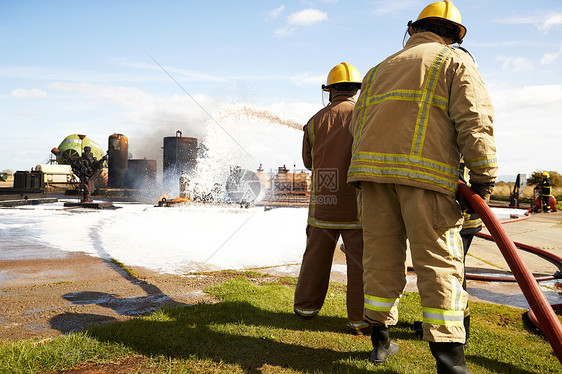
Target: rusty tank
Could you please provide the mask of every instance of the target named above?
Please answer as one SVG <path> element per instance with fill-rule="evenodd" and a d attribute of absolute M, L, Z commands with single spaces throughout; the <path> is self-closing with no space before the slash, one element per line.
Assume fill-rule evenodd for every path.
<path fill-rule="evenodd" d="M 108 188 L 123 188 L 123 180 L 128 168 L 128 139 L 125 135 L 115 133 L 109 136 L 108 141 Z"/>

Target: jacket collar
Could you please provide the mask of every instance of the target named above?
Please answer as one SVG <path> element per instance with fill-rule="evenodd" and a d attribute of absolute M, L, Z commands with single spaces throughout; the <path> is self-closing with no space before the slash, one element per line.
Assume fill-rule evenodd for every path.
<path fill-rule="evenodd" d="M 355 101 L 354 96 L 350 96 L 340 95 L 332 99 L 331 104 L 334 104 L 338 102 L 348 101 L 354 103 L 355 103 Z"/>
<path fill-rule="evenodd" d="M 414 34 L 410 37 L 406 43 L 405 48 L 410 48 L 421 44 L 430 43 L 439 43 L 445 46 L 446 44 L 442 37 L 432 32 L 419 32 Z"/>

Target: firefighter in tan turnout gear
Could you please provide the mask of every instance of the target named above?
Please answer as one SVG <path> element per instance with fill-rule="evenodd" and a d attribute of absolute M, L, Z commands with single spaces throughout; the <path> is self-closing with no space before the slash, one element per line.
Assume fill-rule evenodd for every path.
<path fill-rule="evenodd" d="M 312 171 L 312 188 L 307 227 L 307 243 L 295 292 L 294 309 L 296 316 L 305 319 L 314 317 L 321 309 L 327 292 L 334 253 L 339 237 L 343 238 L 347 265 L 347 310 L 351 332 L 357 334 L 367 333 L 370 328 L 363 320 L 362 239 L 361 223 L 358 217 L 356 195 L 355 189 L 346 182 L 348 168 L 351 157 L 352 137 L 347 127 L 355 104 L 355 96 L 361 85 L 361 78 L 357 69 L 349 63 L 344 62 L 332 68 L 327 79 L 327 84 L 322 86 L 323 90 L 329 92 L 330 103 L 312 117 L 304 127 L 302 158 L 305 166 Z"/>
<path fill-rule="evenodd" d="M 493 106 L 475 63 L 467 52 L 449 45 L 461 42 L 466 33 L 458 9 L 449 1 L 437 1 L 424 8 L 416 21 L 408 23 L 408 32 L 411 36 L 402 50 L 384 60 L 365 75 L 350 127 L 354 140 L 347 181 L 359 187 L 364 238 L 364 318 L 373 328 L 371 361 L 379 364 L 398 351 L 398 345 L 390 340 L 388 327 L 397 324 L 397 307 L 405 285 L 406 240 L 408 239 L 422 304 L 423 320 L 423 338 L 429 342 L 431 351 L 436 360 L 438 373 L 469 373 L 464 356 L 465 331 L 463 321 L 468 295 L 463 289 L 463 250 L 460 232 L 463 222 L 461 208 L 455 199 L 461 155 L 470 171 L 471 188 L 486 200 L 489 196 L 497 174 L 496 151 L 492 125 Z"/>

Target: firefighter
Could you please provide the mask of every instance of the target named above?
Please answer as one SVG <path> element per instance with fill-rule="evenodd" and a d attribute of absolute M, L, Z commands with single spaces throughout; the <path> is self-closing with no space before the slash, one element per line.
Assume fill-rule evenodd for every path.
<path fill-rule="evenodd" d="M 431 351 L 436 360 L 438 373 L 469 373 L 464 356 L 465 329 L 463 323 L 468 295 L 462 288 L 464 268 L 461 235 L 462 211 L 455 199 L 461 153 L 470 171 L 471 188 L 487 201 L 497 174 L 496 151 L 493 129 L 493 106 L 475 63 L 467 52 L 450 44 L 461 43 L 466 33 L 458 9 L 449 1 L 437 1 L 424 8 L 415 22 L 409 22 L 407 31 L 411 36 L 402 50 L 392 55 L 370 70 L 363 80 L 361 92 L 354 110 L 350 126 L 354 140 L 347 182 L 359 186 L 364 240 L 364 265 L 365 303 L 364 319 L 373 327 L 371 361 L 380 365 L 391 355 L 398 352 L 398 345 L 390 340 L 389 327 L 398 323 L 397 306 L 406 284 L 406 239 L 408 239 L 423 311 L 423 338 L 429 342 Z"/>
<path fill-rule="evenodd" d="M 542 179 L 540 183 L 540 190 L 542 205 L 542 209 L 545 213 L 551 211 L 550 206 L 550 200 L 552 188 L 552 185 L 549 174 L 548 172 L 544 171 L 542 174 Z"/>
<path fill-rule="evenodd" d="M 352 137 L 348 129 L 349 122 L 355 103 L 355 97 L 361 86 L 361 78 L 357 69 L 346 61 L 336 66 L 329 72 L 326 85 L 322 85 L 322 89 L 329 94 L 329 104 L 313 116 L 304 127 L 302 154 L 304 166 L 312 171 L 312 187 L 306 232 L 307 242 L 294 297 L 294 311 L 296 316 L 303 319 L 309 319 L 317 315 L 323 305 L 328 287 L 334 252 L 339 236 L 343 238 L 347 265 L 347 311 L 351 333 L 361 335 L 369 333 L 370 327 L 362 321 L 363 309 L 362 252 L 363 240 L 360 221 L 358 215 L 355 189 L 346 183 L 347 172 L 351 156 Z"/>

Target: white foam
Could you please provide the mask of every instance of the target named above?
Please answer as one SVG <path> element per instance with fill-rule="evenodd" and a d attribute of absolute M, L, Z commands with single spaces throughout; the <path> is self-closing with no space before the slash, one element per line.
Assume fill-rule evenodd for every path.
<path fill-rule="evenodd" d="M 122 209 L 94 211 L 79 210 L 63 211 L 61 202 L 50 206 L 56 206 L 58 210 L 51 209 L 48 213 L 38 217 L 36 213 L 48 211 L 18 210 L 0 210 L 0 227 L 6 230 L 17 227 L 22 235 L 33 236 L 38 244 L 69 252 L 82 252 L 103 258 L 115 258 L 129 266 L 141 266 L 157 271 L 177 274 L 208 269 L 242 269 L 300 263 L 306 243 L 305 229 L 307 208 L 279 208 L 266 211 L 262 208 L 241 209 L 173 207 L 165 208 L 142 204 L 114 204 Z M 31 218 L 35 221 L 32 225 L 23 224 Z M 9 218 L 12 223 L 4 223 Z"/>

